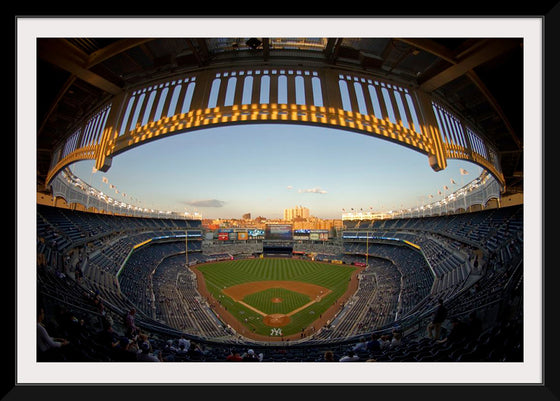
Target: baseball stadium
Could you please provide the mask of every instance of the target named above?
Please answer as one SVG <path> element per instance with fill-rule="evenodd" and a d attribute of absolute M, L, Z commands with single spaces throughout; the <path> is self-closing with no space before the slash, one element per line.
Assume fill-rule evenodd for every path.
<path fill-rule="evenodd" d="M 524 362 L 524 267 L 525 246 L 523 94 L 524 38 L 354 37 L 295 38 L 271 37 L 65 37 L 38 37 L 36 44 L 37 71 L 36 234 L 36 308 L 46 339 L 39 335 L 36 362 L 158 362 L 171 365 L 253 360 L 262 364 L 343 361 L 390 363 Z M 444 174 L 454 162 L 461 161 L 461 182 L 446 186 L 447 193 L 416 199 L 416 206 L 384 210 L 336 210 L 341 225 L 324 229 L 300 229 L 292 220 L 263 220 L 258 227 L 242 221 L 233 226 L 211 226 L 197 213 L 155 211 L 141 204 L 142 199 L 120 198 L 77 173 L 73 166 L 91 160 L 95 177 L 119 169 L 119 157 L 168 137 L 204 134 L 207 130 L 283 124 L 295 131 L 304 126 L 343 131 L 352 136 L 387 143 L 423 158 L 434 174 Z M 356 160 L 356 175 L 362 164 Z"/>

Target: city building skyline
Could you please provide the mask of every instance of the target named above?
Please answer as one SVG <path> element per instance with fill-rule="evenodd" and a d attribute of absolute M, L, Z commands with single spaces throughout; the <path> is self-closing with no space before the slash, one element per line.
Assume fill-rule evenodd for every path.
<path fill-rule="evenodd" d="M 300 205 L 292 208 L 290 208 L 284 209 L 283 216 L 284 214 L 284 220 L 289 221 L 291 221 L 299 218 L 300 219 L 305 219 L 309 218 L 310 215 L 309 208 Z"/>

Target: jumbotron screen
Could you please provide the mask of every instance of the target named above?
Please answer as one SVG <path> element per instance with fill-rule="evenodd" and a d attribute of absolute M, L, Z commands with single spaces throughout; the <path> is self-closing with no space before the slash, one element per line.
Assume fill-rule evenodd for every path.
<path fill-rule="evenodd" d="M 265 236 L 265 240 L 292 240 L 293 235 L 292 232 L 292 225 L 276 224 L 266 225 Z"/>
<path fill-rule="evenodd" d="M 265 232 L 265 230 L 259 229 L 249 229 L 248 231 L 248 235 L 251 239 L 255 239 L 257 238 L 261 239 L 264 238 Z"/>

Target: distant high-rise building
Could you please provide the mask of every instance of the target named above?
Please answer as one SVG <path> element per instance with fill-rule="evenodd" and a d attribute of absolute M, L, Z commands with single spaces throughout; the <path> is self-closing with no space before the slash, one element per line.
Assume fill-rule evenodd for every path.
<path fill-rule="evenodd" d="M 246 213 L 242 215 L 242 219 L 247 220 L 251 220 L 251 213 Z"/>
<path fill-rule="evenodd" d="M 284 209 L 284 220 L 290 221 L 299 218 L 305 219 L 309 218 L 309 209 L 305 207 L 301 206 L 296 206 L 296 207 L 288 209 Z"/>

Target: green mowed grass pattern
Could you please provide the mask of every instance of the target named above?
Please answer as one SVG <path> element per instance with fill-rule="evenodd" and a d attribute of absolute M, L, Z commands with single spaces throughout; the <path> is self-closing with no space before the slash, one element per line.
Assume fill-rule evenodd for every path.
<path fill-rule="evenodd" d="M 347 288 L 352 274 L 356 270 L 352 266 L 314 262 L 305 260 L 291 259 L 246 259 L 248 260 L 226 261 L 197 266 L 199 271 L 203 274 L 208 291 L 233 315 L 251 331 L 262 335 L 271 335 L 271 328 L 262 322 L 262 316 L 223 294 L 222 290 L 231 286 L 248 282 L 277 280 L 282 281 L 300 281 L 322 286 L 333 291 L 320 301 L 291 316 L 291 322 L 282 328 L 282 335 L 289 335 L 297 333 L 309 325 L 331 306 L 343 295 Z M 251 302 L 252 306 L 262 311 L 270 307 L 270 298 L 263 296 L 261 301 Z"/>
<path fill-rule="evenodd" d="M 287 314 L 303 306 L 311 301 L 308 296 L 282 288 L 271 288 L 254 294 L 250 294 L 243 298 L 244 302 L 258 309 L 267 314 Z M 277 303 L 273 302 L 273 299 L 279 299 L 282 301 Z"/>

